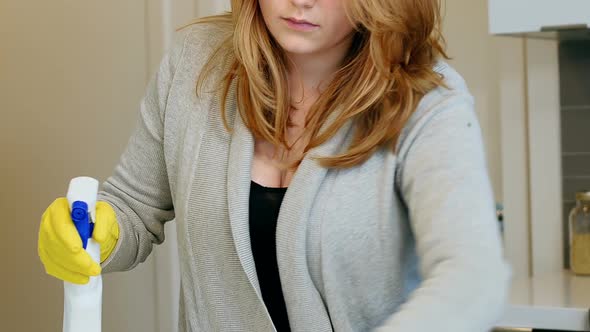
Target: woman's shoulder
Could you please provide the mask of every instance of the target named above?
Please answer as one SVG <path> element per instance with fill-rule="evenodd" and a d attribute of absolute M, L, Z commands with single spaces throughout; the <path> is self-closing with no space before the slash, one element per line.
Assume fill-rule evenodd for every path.
<path fill-rule="evenodd" d="M 459 124 L 465 122 L 473 123 L 474 127 L 479 127 L 474 105 L 474 99 L 468 88 L 465 80 L 452 66 L 440 59 L 434 66 L 434 70 L 443 77 L 444 86 L 438 86 L 423 96 L 416 109 L 405 124 L 396 148 L 397 152 L 402 155 L 406 152 L 416 139 L 425 134 L 432 134 L 433 127 L 426 131 L 423 129 L 434 122 L 439 122 L 444 119 L 455 119 L 448 126 L 437 126 L 436 130 L 447 132 L 451 132 L 455 130 L 453 123 Z M 443 132 L 440 136 L 445 136 Z"/>
<path fill-rule="evenodd" d="M 220 24 L 207 22 L 205 23 L 192 23 L 181 28 L 174 33 L 172 44 L 166 52 L 164 60 L 169 63 L 169 69 L 176 73 L 182 81 L 196 79 L 195 72 L 199 72 L 226 38 L 228 29 Z"/>
<path fill-rule="evenodd" d="M 223 23 L 205 22 L 200 23 L 193 23 L 183 28 L 178 32 L 181 39 L 185 38 L 185 47 L 201 48 L 214 48 L 220 45 L 223 40 L 228 37 L 231 32 L 230 27 Z"/>
<path fill-rule="evenodd" d="M 454 97 L 460 96 L 468 98 L 472 98 L 466 82 L 459 72 L 449 64 L 443 60 L 439 60 L 433 65 L 433 70 L 441 76 L 445 86 L 440 86 L 432 90 L 424 96 L 419 108 Z"/>
<path fill-rule="evenodd" d="M 174 37 L 174 44 L 172 47 L 172 52 L 177 51 L 184 61 L 193 61 L 200 62 L 207 59 L 221 44 L 228 35 L 228 29 L 221 24 L 213 23 L 194 23 L 184 27 L 177 31 Z"/>
<path fill-rule="evenodd" d="M 433 89 L 423 96 L 418 105 L 415 111 L 407 123 L 407 127 L 413 127 L 415 123 L 431 117 L 438 113 L 448 110 L 451 111 L 465 105 L 470 105 L 473 111 L 474 99 L 464 79 L 451 65 L 444 61 L 440 60 L 434 64 L 433 70 L 442 76 L 444 85 L 439 86 Z"/>

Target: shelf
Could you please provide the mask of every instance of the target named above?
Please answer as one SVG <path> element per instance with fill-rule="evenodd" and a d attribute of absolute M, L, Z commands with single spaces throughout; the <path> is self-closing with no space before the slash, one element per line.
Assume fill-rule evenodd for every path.
<path fill-rule="evenodd" d="M 513 280 L 510 296 L 510 304 L 501 320 L 499 321 L 498 326 L 502 327 L 548 329 L 575 331 L 590 331 L 589 311 L 590 307 L 590 277 L 573 276 L 569 271 L 531 278 Z"/>
<path fill-rule="evenodd" d="M 590 111 L 590 105 L 562 105 L 561 108 L 562 111 Z"/>
<path fill-rule="evenodd" d="M 568 176 L 563 176 L 563 179 L 566 180 L 590 180 L 590 175 L 566 175 Z"/>
<path fill-rule="evenodd" d="M 590 156 L 590 152 L 562 152 L 562 156 L 565 157 L 579 157 Z"/>

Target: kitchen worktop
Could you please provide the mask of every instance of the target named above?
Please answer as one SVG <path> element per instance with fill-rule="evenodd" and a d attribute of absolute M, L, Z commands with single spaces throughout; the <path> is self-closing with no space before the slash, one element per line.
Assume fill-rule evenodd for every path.
<path fill-rule="evenodd" d="M 576 276 L 567 271 L 559 273 L 549 274 L 528 278 L 515 278 L 512 283 L 510 298 L 510 304 L 505 313 L 497 325 L 501 327 L 551 329 L 574 331 L 590 331 L 590 277 Z"/>

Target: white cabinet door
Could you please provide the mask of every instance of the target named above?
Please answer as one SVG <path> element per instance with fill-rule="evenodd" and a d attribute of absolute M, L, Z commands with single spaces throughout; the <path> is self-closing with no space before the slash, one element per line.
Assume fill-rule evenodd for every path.
<path fill-rule="evenodd" d="M 490 32 L 493 34 L 515 34 L 531 32 L 539 32 L 543 28 L 565 27 L 569 26 L 580 25 L 590 26 L 590 0 L 489 0 L 489 16 Z"/>

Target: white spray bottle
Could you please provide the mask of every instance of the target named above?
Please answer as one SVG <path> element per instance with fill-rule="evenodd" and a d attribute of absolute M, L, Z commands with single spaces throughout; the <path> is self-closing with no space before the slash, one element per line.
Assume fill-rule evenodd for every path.
<path fill-rule="evenodd" d="M 102 277 L 100 276 L 90 277 L 89 284 L 81 285 L 64 282 L 64 309 L 63 332 L 101 332 L 102 291 Z M 92 239 L 92 232 L 96 218 L 95 211 L 99 182 L 95 179 L 88 177 L 78 177 L 71 180 L 67 195 L 72 218 L 80 236 L 85 249 L 96 262 L 100 264 L 100 245 Z"/>

